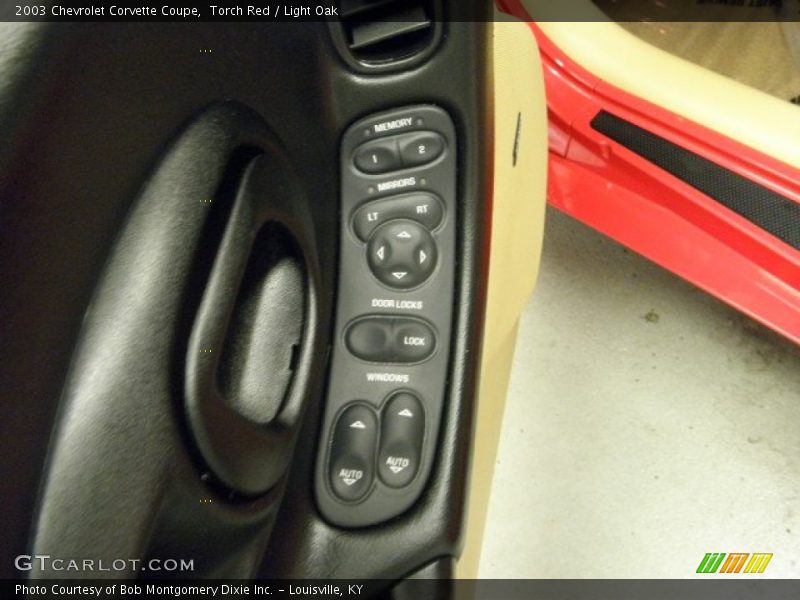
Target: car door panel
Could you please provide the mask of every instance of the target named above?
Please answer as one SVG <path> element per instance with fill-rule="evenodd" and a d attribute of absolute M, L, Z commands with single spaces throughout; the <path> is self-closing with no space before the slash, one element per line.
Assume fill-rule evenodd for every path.
<path fill-rule="evenodd" d="M 407 576 L 452 576 L 463 545 L 479 378 L 498 370 L 500 383 L 484 395 L 502 397 L 515 324 L 535 277 L 541 233 L 544 175 L 542 82 L 530 78 L 513 87 L 512 54 L 523 52 L 528 66 L 538 63 L 533 37 L 522 23 L 491 28 L 487 6 L 479 3 L 470 19 L 442 23 L 443 38 L 428 59 L 405 70 L 375 73 L 352 69 L 340 57 L 327 23 L 84 23 L 19 26 L 16 46 L 3 52 L 10 74 L 0 104 L 6 138 L 0 146 L 2 195 L 2 379 L 3 558 L 29 553 L 139 559 L 196 556 L 194 577 L 342 578 L 400 580 Z M 452 121 L 457 142 L 455 255 L 442 257 L 453 265 L 452 321 L 441 422 L 429 479 L 414 503 L 392 519 L 366 527 L 338 527 L 322 515 L 313 491 L 334 327 L 343 216 L 339 196 L 340 142 L 348 126 L 370 115 L 419 104 L 441 107 Z M 263 380 L 248 362 L 252 345 L 275 352 L 273 376 Z M 3 576 L 52 577 L 48 570 L 20 573 L 3 560 Z M 487 297 L 491 346 L 480 354 Z M 483 474 L 473 482 L 484 505 L 491 478 Z M 252 391 L 272 397 L 270 408 L 251 403 Z M 495 106 L 498 85 L 516 92 Z M 140 576 L 128 567 L 109 576 Z M 483 434 L 496 448 L 496 429 Z M 492 66 L 496 53 L 504 55 L 504 65 Z"/>

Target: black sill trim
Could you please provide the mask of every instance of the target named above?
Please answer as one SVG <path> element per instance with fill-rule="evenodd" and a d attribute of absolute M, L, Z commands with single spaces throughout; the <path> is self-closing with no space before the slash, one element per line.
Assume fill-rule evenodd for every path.
<path fill-rule="evenodd" d="M 796 249 L 800 249 L 800 205 L 729 170 L 629 122 L 605 111 L 600 111 L 591 122 L 591 127 L 732 210 L 757 226 Z"/>

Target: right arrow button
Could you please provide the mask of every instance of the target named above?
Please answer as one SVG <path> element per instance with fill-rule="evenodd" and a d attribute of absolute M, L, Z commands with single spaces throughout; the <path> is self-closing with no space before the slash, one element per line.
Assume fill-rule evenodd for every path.
<path fill-rule="evenodd" d="M 382 412 L 381 440 L 378 458 L 378 471 L 381 481 L 390 487 L 399 488 L 409 485 L 418 471 L 424 437 L 425 423 L 424 411 L 420 400 L 409 392 L 398 392 L 389 399 Z"/>

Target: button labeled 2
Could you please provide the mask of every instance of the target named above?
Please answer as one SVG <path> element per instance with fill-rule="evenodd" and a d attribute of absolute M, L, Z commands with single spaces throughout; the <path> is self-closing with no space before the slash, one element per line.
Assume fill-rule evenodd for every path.
<path fill-rule="evenodd" d="M 407 134 L 400 137 L 398 141 L 402 161 L 405 166 L 413 166 L 425 164 L 431 162 L 440 156 L 444 149 L 444 139 L 438 133 L 432 132 L 418 132 L 420 133 Z"/>

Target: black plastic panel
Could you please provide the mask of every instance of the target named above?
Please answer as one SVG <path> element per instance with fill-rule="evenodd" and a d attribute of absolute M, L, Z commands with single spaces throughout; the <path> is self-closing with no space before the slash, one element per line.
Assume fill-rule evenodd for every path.
<path fill-rule="evenodd" d="M 366 73 L 384 73 L 400 71 L 413 68 L 428 59 L 435 51 L 443 35 L 445 15 L 442 5 L 447 3 L 437 0 L 346 0 L 340 3 L 341 21 L 331 22 L 331 34 L 338 51 L 351 69 Z"/>
<path fill-rule="evenodd" d="M 328 398 L 317 470 L 316 494 L 321 511 L 331 522 L 344 526 L 366 526 L 386 520 L 404 511 L 418 498 L 428 478 L 435 455 L 449 363 L 449 344 L 452 315 L 457 213 L 456 183 L 457 141 L 452 121 L 445 111 L 435 106 L 417 105 L 373 115 L 352 125 L 343 136 L 340 154 L 342 181 L 342 217 L 338 303 Z M 353 470 L 330 459 L 338 451 L 333 437 L 334 417 L 344 405 L 357 400 L 381 410 L 381 431 L 396 416 L 387 412 L 394 394 L 401 390 L 412 393 L 422 404 L 424 414 L 404 414 L 400 418 L 419 425 L 419 442 L 409 438 L 409 445 L 395 445 L 397 453 L 374 452 L 370 472 L 389 468 L 399 471 L 391 477 L 373 478 L 370 490 L 352 503 L 336 491 L 338 473 L 355 486 L 360 484 L 351 477 Z M 393 319 L 389 338 L 400 335 L 399 345 L 393 338 L 386 344 L 394 348 L 385 362 L 365 362 L 347 346 L 349 326 L 366 316 Z M 418 141 L 420 150 L 430 153 L 430 161 L 399 168 L 382 174 L 367 174 L 355 162 L 365 144 L 370 148 L 386 145 L 386 141 L 401 147 L 408 141 Z M 411 361 L 400 360 L 404 342 L 433 345 L 432 336 L 403 334 L 404 318 L 422 319 L 440 342 L 427 356 Z M 394 215 L 393 202 L 406 206 L 408 197 L 417 200 L 411 207 L 414 213 L 442 212 L 435 220 L 435 232 L 416 220 L 404 218 L 384 219 L 384 208 Z M 380 198 L 378 209 L 367 214 L 383 223 L 371 231 L 367 242 L 355 233 L 365 206 L 375 206 Z M 364 432 L 352 431 L 353 436 L 363 436 Z M 388 269 L 377 264 L 386 260 Z"/>

